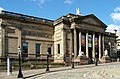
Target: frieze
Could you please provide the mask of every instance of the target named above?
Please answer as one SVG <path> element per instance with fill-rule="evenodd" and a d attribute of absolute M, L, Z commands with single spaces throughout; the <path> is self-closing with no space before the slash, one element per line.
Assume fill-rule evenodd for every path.
<path fill-rule="evenodd" d="M 31 24 L 19 23 L 21 22 L 7 20 L 5 24 L 7 24 L 8 27 L 9 25 L 15 27 L 19 29 L 19 28 L 23 29 L 22 28 L 32 29 L 39 30 L 43 30 L 41 31 L 45 30 L 43 31 L 49 31 L 50 32 L 51 31 L 52 32 L 54 28 L 51 26 L 45 25 L 41 25 Z"/>
<path fill-rule="evenodd" d="M 22 35 L 25 35 L 38 37 L 48 38 L 52 39 L 52 36 L 54 35 L 51 34 L 40 32 L 26 31 L 22 31 Z"/>

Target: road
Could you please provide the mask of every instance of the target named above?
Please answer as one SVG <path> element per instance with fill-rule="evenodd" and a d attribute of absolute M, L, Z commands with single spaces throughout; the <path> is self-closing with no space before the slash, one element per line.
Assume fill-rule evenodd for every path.
<path fill-rule="evenodd" d="M 29 79 L 120 79 L 120 63 L 108 63 L 106 64 L 101 64 L 98 66 L 93 66 L 95 65 L 89 66 L 87 66 L 83 67 L 85 66 L 80 67 L 78 66 L 74 69 L 65 70 L 50 72 L 43 74 L 32 77 Z"/>

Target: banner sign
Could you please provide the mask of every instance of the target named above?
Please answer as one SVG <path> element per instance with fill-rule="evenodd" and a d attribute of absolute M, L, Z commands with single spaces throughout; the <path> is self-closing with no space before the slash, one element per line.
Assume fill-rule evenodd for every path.
<path fill-rule="evenodd" d="M 92 47 L 92 35 L 88 35 L 88 47 Z"/>
<path fill-rule="evenodd" d="M 98 39 L 99 38 L 95 37 L 95 48 L 98 48 Z"/>
<path fill-rule="evenodd" d="M 81 40 L 82 46 L 85 46 L 85 35 L 83 33 L 81 36 Z"/>

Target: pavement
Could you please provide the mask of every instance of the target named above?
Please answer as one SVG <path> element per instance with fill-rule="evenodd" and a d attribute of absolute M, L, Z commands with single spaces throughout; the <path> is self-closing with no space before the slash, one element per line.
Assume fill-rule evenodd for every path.
<path fill-rule="evenodd" d="M 28 70 L 22 71 L 24 78 L 20 78 L 23 79 L 120 79 L 120 62 L 111 62 L 113 63 L 108 63 L 100 64 L 97 66 L 96 66 L 93 64 L 87 65 L 83 65 L 75 66 L 74 70 L 73 68 L 72 70 L 71 66 L 65 67 L 54 68 L 50 68 L 50 72 L 46 72 L 46 69 L 40 69 Z M 0 79 L 17 79 L 18 71 L 14 71 L 13 73 L 12 71 L 12 74 L 8 76 L 7 73 L 8 72 L 0 72 Z"/>

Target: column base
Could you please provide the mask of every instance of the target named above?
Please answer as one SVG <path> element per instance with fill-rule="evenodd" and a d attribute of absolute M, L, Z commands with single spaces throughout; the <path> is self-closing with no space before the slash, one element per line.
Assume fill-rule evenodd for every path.
<path fill-rule="evenodd" d="M 89 64 L 89 58 L 88 58 L 85 56 L 79 56 L 75 59 L 75 63 L 81 64 L 82 65 Z"/>
<path fill-rule="evenodd" d="M 108 56 L 103 56 L 100 60 L 101 63 L 107 63 L 111 62 L 111 58 Z"/>

